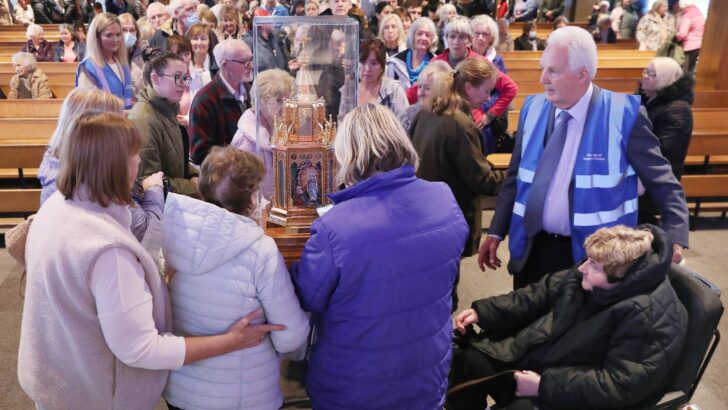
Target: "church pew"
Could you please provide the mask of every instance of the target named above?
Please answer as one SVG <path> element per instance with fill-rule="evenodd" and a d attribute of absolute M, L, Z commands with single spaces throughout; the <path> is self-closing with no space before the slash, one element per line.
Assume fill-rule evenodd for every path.
<path fill-rule="evenodd" d="M 47 143 L 55 129 L 57 124 L 57 118 L 0 118 L 0 145 L 11 141 L 18 141 L 41 140 Z"/>
<path fill-rule="evenodd" d="M 67 63 L 45 62 L 39 62 L 38 66 L 45 74 L 52 73 L 75 73 L 79 63 Z M 10 73 L 15 74 L 15 71 L 11 63 L 2 63 L 0 66 L 0 74 Z"/>
<path fill-rule="evenodd" d="M 58 118 L 63 99 L 53 99 L 51 100 L 0 100 L 0 118 L 18 118 L 22 117 L 29 118 Z"/>
<path fill-rule="evenodd" d="M 45 151 L 45 146 L 40 144 L 6 145 L 0 143 L 0 175 L 7 177 L 7 172 L 15 172 L 14 178 L 19 179 L 19 186 L 4 187 L 0 188 L 0 214 L 30 214 L 36 212 L 39 207 L 40 193 L 40 188 L 29 188 L 25 186 L 25 178 L 36 176 L 38 167 Z"/>
<path fill-rule="evenodd" d="M 44 73 L 48 79 L 49 84 L 66 84 L 75 83 L 75 72 L 53 72 L 47 73 L 41 69 Z M 0 73 L 0 84 L 4 85 L 8 85 L 11 78 L 16 75 L 14 71 L 13 73 Z M 59 64 L 64 64 L 62 63 L 56 63 Z"/>
<path fill-rule="evenodd" d="M 63 99 L 75 88 L 75 84 L 50 84 L 49 86 L 53 95 L 53 99 Z M 9 85 L 3 83 L 0 87 L 7 97 L 9 93 Z"/>
<path fill-rule="evenodd" d="M 606 78 L 610 78 L 633 79 L 638 80 L 642 78 L 643 67 L 630 67 L 626 68 L 598 68 L 595 79 Z M 506 61 L 507 73 L 509 77 L 518 83 L 520 81 L 538 81 L 541 75 L 541 71 L 540 67 L 536 68 L 511 68 Z"/>
<path fill-rule="evenodd" d="M 597 65 L 598 69 L 609 68 L 645 68 L 653 58 L 651 57 L 645 57 L 623 58 L 612 57 L 608 58 L 600 58 Z M 530 69 L 540 69 L 540 59 L 536 58 L 531 59 L 524 59 L 506 60 L 505 62 L 507 69 L 519 69 L 523 68 Z"/>
<path fill-rule="evenodd" d="M 14 32 L 25 33 L 28 27 L 21 24 L 13 24 L 11 25 L 0 25 L 0 33 L 7 32 Z M 41 27 L 43 27 L 44 31 L 50 31 L 58 29 L 58 24 L 40 24 Z"/>

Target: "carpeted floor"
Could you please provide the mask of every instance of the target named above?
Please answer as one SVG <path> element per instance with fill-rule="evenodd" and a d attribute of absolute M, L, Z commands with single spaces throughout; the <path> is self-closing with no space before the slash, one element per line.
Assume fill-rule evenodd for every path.
<path fill-rule="evenodd" d="M 0 410 L 32 410 L 34 406 L 21 389 L 17 380 L 17 353 L 23 302 L 19 294 L 20 267 L 7 253 L 5 249 L 0 249 Z M 720 288 L 728 290 L 728 220 L 717 218 L 702 218 L 698 224 L 698 230 L 690 233 L 691 248 L 686 252 L 687 266 L 717 284 Z M 512 283 L 504 268 L 498 271 L 479 272 L 475 257 L 463 261 L 459 291 L 461 307 L 468 307 L 473 300 L 492 295 L 503 293 L 509 290 Z M 728 410 L 728 391 L 725 387 L 725 375 L 728 371 L 728 341 L 724 340 L 718 349 L 693 399 L 703 410 Z M 299 383 L 282 377 L 281 381 L 287 405 L 283 408 L 294 410 L 306 409 L 305 392 Z M 728 335 L 728 319 L 724 318 L 719 327 L 723 335 Z M 506 259 L 507 249 L 504 242 L 499 253 L 501 259 Z M 163 410 L 167 407 L 160 402 L 156 409 Z M 283 368 L 282 373 L 287 373 L 287 369 Z"/>

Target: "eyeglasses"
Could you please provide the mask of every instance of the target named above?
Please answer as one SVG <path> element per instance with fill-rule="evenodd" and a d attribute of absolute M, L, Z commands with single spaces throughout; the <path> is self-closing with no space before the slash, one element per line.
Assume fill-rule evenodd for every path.
<path fill-rule="evenodd" d="M 654 72 L 649 71 L 646 69 L 644 69 L 642 73 L 643 76 L 646 76 L 652 78 L 656 78 L 657 74 Z"/>
<path fill-rule="evenodd" d="M 192 77 L 188 75 L 180 74 L 171 75 L 158 73 L 159 76 L 168 77 L 173 78 L 175 82 L 176 85 L 181 87 L 183 86 L 187 86 L 191 83 Z"/>
<path fill-rule="evenodd" d="M 224 61 L 229 61 L 238 63 L 245 67 L 251 67 L 253 62 L 253 58 L 251 56 L 251 58 L 244 60 L 238 60 L 230 59 Z"/>

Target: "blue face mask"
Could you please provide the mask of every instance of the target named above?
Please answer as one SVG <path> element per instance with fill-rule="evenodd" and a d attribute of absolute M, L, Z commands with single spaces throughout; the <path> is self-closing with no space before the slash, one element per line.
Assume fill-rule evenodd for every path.
<path fill-rule="evenodd" d="M 199 21 L 199 17 L 196 12 L 186 17 L 184 21 L 185 26 L 189 28 L 190 27 L 198 23 Z"/>
<path fill-rule="evenodd" d="M 136 43 L 137 39 L 136 35 L 135 35 L 131 33 L 124 33 L 123 36 L 126 48 L 132 48 Z"/>

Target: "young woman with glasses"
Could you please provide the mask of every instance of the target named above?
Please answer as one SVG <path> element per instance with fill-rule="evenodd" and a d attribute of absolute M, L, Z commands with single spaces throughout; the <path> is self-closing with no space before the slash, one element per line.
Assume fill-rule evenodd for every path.
<path fill-rule="evenodd" d="M 145 66 L 144 73 L 146 88 L 139 92 L 138 101 L 131 111 L 129 117 L 139 129 L 143 137 L 140 153 L 141 160 L 139 176 L 143 177 L 161 171 L 167 176 L 174 192 L 185 195 L 197 195 L 197 171 L 188 164 L 189 140 L 186 129 L 177 121 L 178 105 L 191 81 L 188 71 L 188 64 L 176 54 L 166 51 L 153 51 Z"/>

